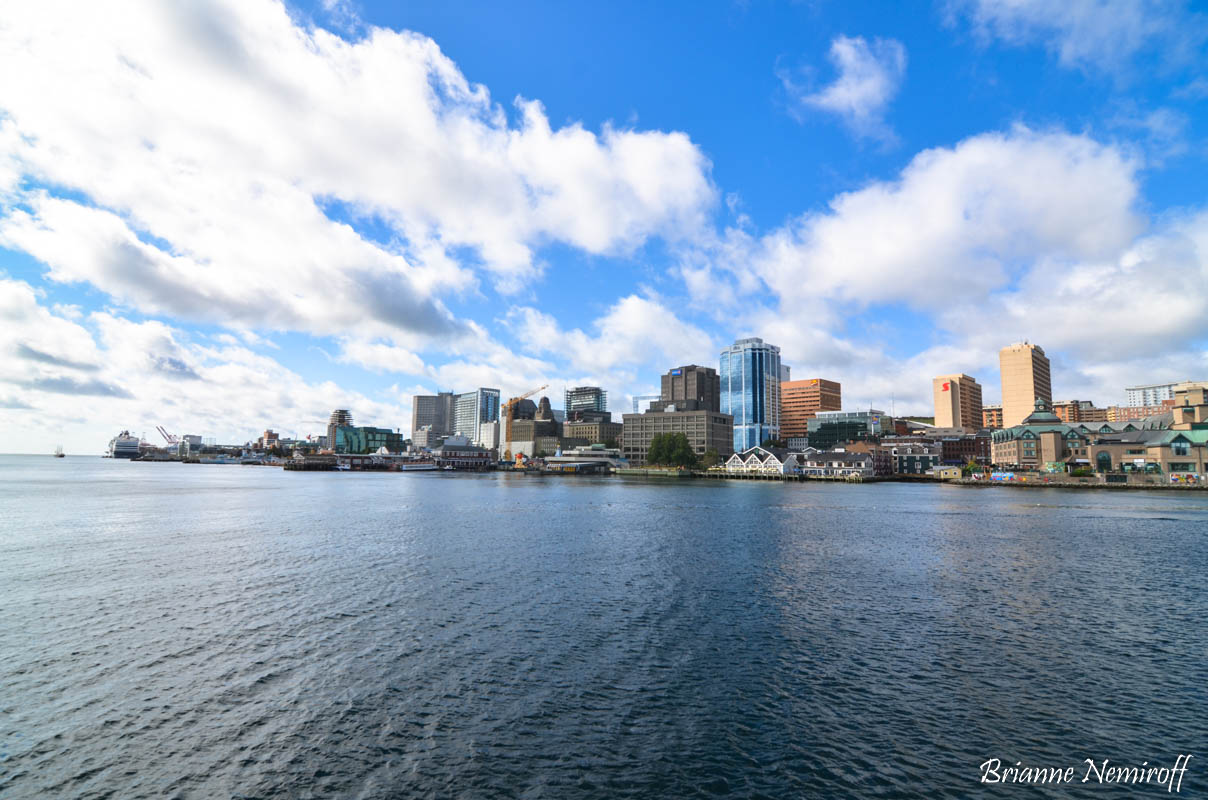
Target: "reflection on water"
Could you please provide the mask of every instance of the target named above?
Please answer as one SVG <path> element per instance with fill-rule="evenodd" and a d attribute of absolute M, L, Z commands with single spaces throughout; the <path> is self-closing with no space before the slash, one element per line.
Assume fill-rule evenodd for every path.
<path fill-rule="evenodd" d="M 0 457 L 0 797 L 322 796 L 417 797 L 971 796 L 983 760 L 1075 765 L 1088 756 L 1132 764 L 1203 752 L 1208 639 L 1203 619 L 1208 497 L 1169 493 L 1101 493 L 902 485 L 638 484 L 606 479 L 547 480 L 500 475 L 286 473 L 270 468 L 140 464 L 77 458 Z M 1193 760 L 1184 793 L 1205 784 Z"/>

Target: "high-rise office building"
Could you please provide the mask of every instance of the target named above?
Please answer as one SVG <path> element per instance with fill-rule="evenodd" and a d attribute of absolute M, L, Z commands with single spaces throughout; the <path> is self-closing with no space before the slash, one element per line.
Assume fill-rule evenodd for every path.
<path fill-rule="evenodd" d="M 717 371 L 712 368 L 693 365 L 672 368 L 662 376 L 660 402 L 675 404 L 680 410 L 704 410 L 716 412 L 720 410 L 721 383 Z"/>
<path fill-rule="evenodd" d="M 466 437 L 472 442 L 478 445 L 480 437 L 479 431 L 482 424 L 497 421 L 499 417 L 500 405 L 500 390 L 490 388 L 480 388 L 474 391 L 460 394 L 455 399 L 452 433 Z"/>
<path fill-rule="evenodd" d="M 941 428 L 952 428 L 959 427 L 971 431 L 975 431 L 983 427 L 982 404 L 982 387 L 973 377 L 963 374 L 942 375 L 933 379 L 934 414 L 934 425 Z"/>
<path fill-rule="evenodd" d="M 723 350 L 720 357 L 720 411 L 733 417 L 734 451 L 739 452 L 760 445 L 764 440 L 778 438 L 780 433 L 780 388 L 782 375 L 787 375 L 787 368 L 782 369 L 779 347 L 765 343 L 761 338 L 754 337 L 738 340 L 731 346 Z"/>
<path fill-rule="evenodd" d="M 841 411 L 841 385 L 837 382 L 819 378 L 782 382 L 780 387 L 781 399 L 781 420 L 780 425 L 781 439 L 804 437 L 808 434 L 808 421 L 822 411 Z"/>
<path fill-rule="evenodd" d="M 417 395 L 413 397 L 413 415 L 411 431 L 416 431 L 423 427 L 430 427 L 433 434 L 450 436 L 453 432 L 454 419 L 457 395 L 452 392 L 441 392 L 436 395 Z"/>
<path fill-rule="evenodd" d="M 1041 347 L 1023 341 L 1000 349 L 1000 370 L 1002 389 L 1003 427 L 1008 428 L 1018 425 L 1035 410 L 1037 398 L 1042 400 L 1051 407 L 1052 399 L 1050 362 Z"/>
<path fill-rule="evenodd" d="M 564 405 L 566 419 L 575 419 L 576 412 L 583 411 L 592 411 L 603 412 L 607 411 L 607 392 L 599 387 L 589 386 L 584 386 L 566 390 Z"/>

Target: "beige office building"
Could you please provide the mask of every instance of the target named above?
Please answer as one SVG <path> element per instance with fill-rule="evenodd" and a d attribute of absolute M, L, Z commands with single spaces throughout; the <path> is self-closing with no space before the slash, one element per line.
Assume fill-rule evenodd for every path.
<path fill-rule="evenodd" d="M 934 423 L 937 428 L 963 428 L 969 431 L 976 431 L 982 427 L 982 387 L 973 377 L 963 374 L 937 376 L 933 381 L 933 391 L 935 415 Z"/>
<path fill-rule="evenodd" d="M 1000 350 L 1000 370 L 1002 389 L 1003 427 L 1008 428 L 1021 424 L 1024 419 L 1036 409 L 1036 399 L 1043 399 L 1046 404 L 1051 406 L 1052 400 L 1050 363 L 1041 347 L 1024 342 L 1011 345 Z"/>

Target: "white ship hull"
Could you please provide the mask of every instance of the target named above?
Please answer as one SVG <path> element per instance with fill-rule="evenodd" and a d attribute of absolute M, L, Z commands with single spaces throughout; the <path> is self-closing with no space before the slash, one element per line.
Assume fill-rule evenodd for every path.
<path fill-rule="evenodd" d="M 130 435 L 128 431 L 124 431 L 110 441 L 106 455 L 111 458 L 123 458 L 130 459 L 137 458 L 140 454 L 140 440 Z"/>

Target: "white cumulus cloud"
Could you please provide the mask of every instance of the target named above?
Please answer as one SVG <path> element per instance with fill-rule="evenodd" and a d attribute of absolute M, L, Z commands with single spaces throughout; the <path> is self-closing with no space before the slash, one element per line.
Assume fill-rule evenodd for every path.
<path fill-rule="evenodd" d="M 702 227 L 716 199 L 706 158 L 684 133 L 605 128 L 595 133 L 574 122 L 555 129 L 537 101 L 518 101 L 513 121 L 482 85 L 471 83 L 430 38 L 372 27 L 356 42 L 295 21 L 282 3 L 271 0 L 204 0 L 169 4 L 131 0 L 100 5 L 47 1 L 8 8 L 0 36 L 0 243 L 43 260 L 53 281 L 86 282 L 143 311 L 248 328 L 304 330 L 320 335 L 464 334 L 439 299 L 443 293 L 471 291 L 481 275 L 508 292 L 539 276 L 538 247 L 557 242 L 595 254 L 625 253 L 657 235 L 675 241 Z"/>
<path fill-rule="evenodd" d="M 837 115 L 859 136 L 891 141 L 894 135 L 883 119 L 889 103 L 898 92 L 906 69 L 907 59 L 905 47 L 897 40 L 876 38 L 870 42 L 862 37 L 849 37 L 840 35 L 832 41 L 828 57 L 839 74 L 834 82 L 816 91 L 810 91 L 799 84 L 790 74 L 781 72 L 780 78 L 791 99 L 802 108 L 819 110 Z"/>
<path fill-rule="evenodd" d="M 1061 65 L 1118 74 L 1140 53 L 1152 52 L 1169 67 L 1184 65 L 1202 68 L 1205 44 L 1208 40 L 1208 19 L 1201 13 L 1193 13 L 1183 0 L 1009 0 L 952 0 L 948 4 L 950 16 L 964 15 L 983 37 L 995 36 L 1012 45 L 1041 43 L 1056 55 Z"/>

